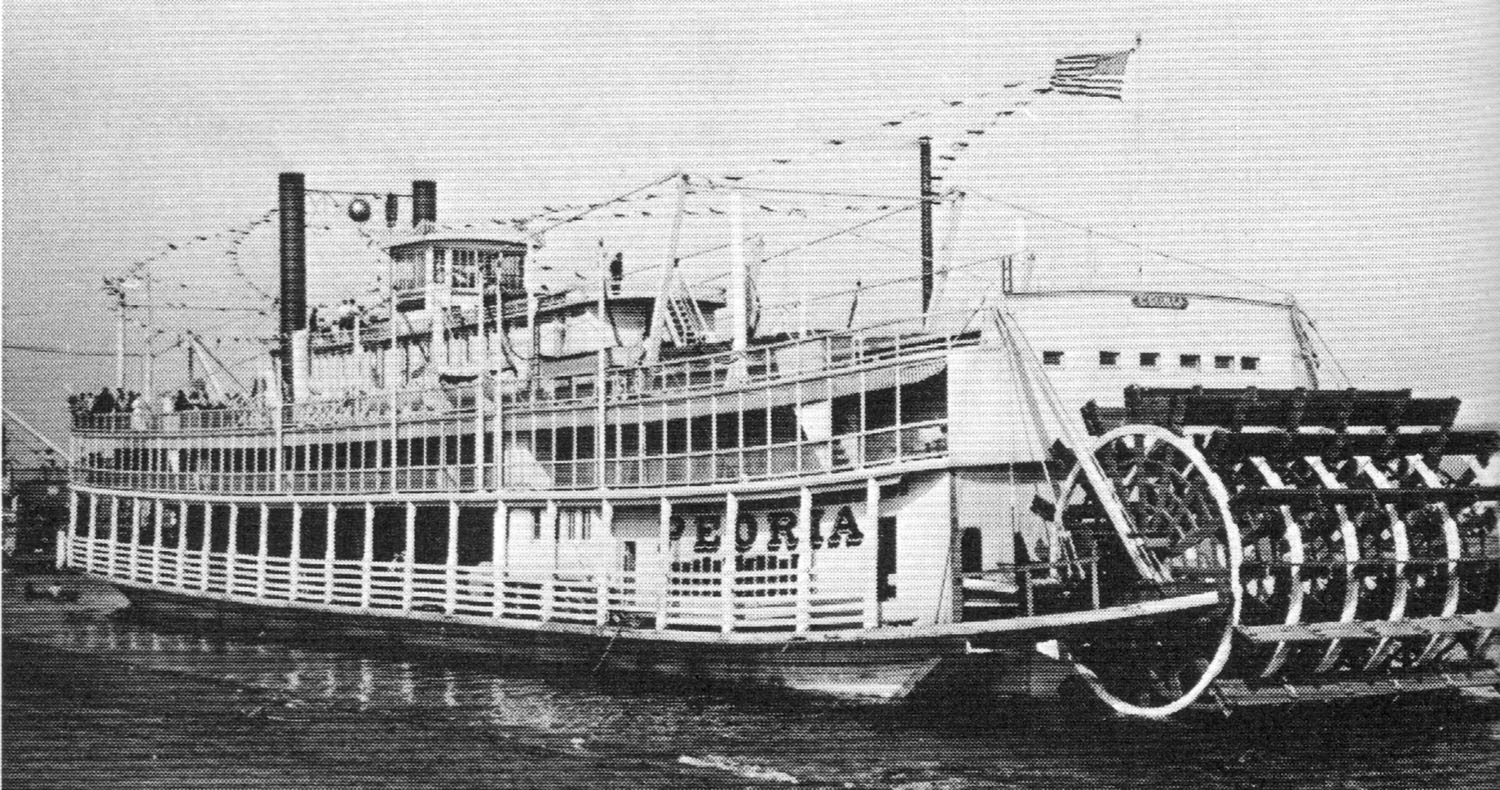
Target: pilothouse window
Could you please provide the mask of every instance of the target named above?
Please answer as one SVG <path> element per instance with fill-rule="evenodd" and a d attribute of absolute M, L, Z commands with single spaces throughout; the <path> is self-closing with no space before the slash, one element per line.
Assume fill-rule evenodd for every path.
<path fill-rule="evenodd" d="M 476 289 L 478 266 L 478 254 L 476 250 L 462 249 L 455 249 L 451 253 L 452 257 L 451 272 L 452 279 L 451 284 L 453 288 L 464 289 Z"/>

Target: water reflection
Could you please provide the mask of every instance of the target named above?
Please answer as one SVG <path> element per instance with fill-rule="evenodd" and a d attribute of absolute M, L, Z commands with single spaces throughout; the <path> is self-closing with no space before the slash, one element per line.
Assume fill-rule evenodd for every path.
<path fill-rule="evenodd" d="M 409 656 L 372 655 L 272 642 L 252 642 L 113 619 L 82 620 L 25 637 L 55 648 L 128 664 L 133 669 L 225 683 L 261 701 L 243 707 L 278 722 L 360 714 L 372 722 L 414 722 L 476 741 L 482 748 L 523 761 L 538 753 L 584 757 L 615 772 L 617 783 L 672 786 L 682 783 L 774 784 L 791 781 L 840 787 L 1149 786 L 1160 788 L 1253 784 L 1399 786 L 1443 780 L 1484 786 L 1500 773 L 1500 721 L 1494 701 L 1449 708 L 1278 715 L 1161 725 L 1103 719 L 1055 706 L 985 709 L 959 700 L 942 705 L 874 707 L 746 694 L 732 697 L 686 693 L 674 687 L 471 664 L 443 664 Z"/>

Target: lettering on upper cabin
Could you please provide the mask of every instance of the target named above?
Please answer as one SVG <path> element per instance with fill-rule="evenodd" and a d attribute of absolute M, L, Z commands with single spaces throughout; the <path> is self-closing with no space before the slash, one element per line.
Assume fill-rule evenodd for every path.
<path fill-rule="evenodd" d="M 755 549 L 761 539 L 761 519 L 765 521 L 767 537 L 765 548 L 767 552 L 795 551 L 800 543 L 796 533 L 799 519 L 796 511 L 772 511 L 761 513 L 741 510 L 736 519 L 734 540 L 737 553 L 744 554 Z M 821 509 L 811 509 L 808 530 L 809 546 L 814 549 L 833 548 L 854 548 L 863 544 L 864 534 L 851 506 L 843 505 L 834 514 L 831 531 L 825 536 L 823 532 L 824 518 L 828 511 Z M 723 516 L 715 512 L 687 516 L 675 515 L 669 517 L 669 541 L 678 542 L 687 534 L 690 519 L 694 535 L 693 552 L 698 553 L 713 553 L 719 550 L 723 536 Z"/>
<path fill-rule="evenodd" d="M 767 517 L 769 537 L 767 546 L 767 550 L 772 552 L 779 551 L 783 545 L 791 552 L 798 547 L 798 539 L 795 533 L 797 518 L 796 512 L 781 511 L 768 513 Z"/>
<path fill-rule="evenodd" d="M 864 537 L 853 515 L 852 508 L 846 505 L 841 508 L 835 520 L 833 531 L 828 537 L 826 545 L 830 548 L 836 548 L 842 545 L 852 548 L 861 545 Z"/>
<path fill-rule="evenodd" d="M 706 514 L 695 517 L 696 537 L 693 551 L 702 553 L 718 551 L 721 541 L 722 517 L 717 514 Z"/>
<path fill-rule="evenodd" d="M 1189 303 L 1188 297 L 1178 294 L 1144 292 L 1131 295 L 1131 301 L 1134 307 L 1141 308 L 1168 309 L 1183 310 L 1188 309 Z"/>
<path fill-rule="evenodd" d="M 741 511 L 737 516 L 735 542 L 737 553 L 744 553 L 752 549 L 757 542 L 759 527 L 757 520 L 752 513 Z"/>

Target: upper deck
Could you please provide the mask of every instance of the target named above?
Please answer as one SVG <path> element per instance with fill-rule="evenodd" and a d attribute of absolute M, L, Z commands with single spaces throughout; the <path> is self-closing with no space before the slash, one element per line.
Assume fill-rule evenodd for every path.
<path fill-rule="evenodd" d="M 636 366 L 610 366 L 610 351 L 556 362 L 535 378 L 478 380 L 447 386 L 226 410 L 82 415 L 74 423 L 77 483 L 152 491 L 386 493 L 406 491 L 561 490 L 698 485 L 853 470 L 872 465 L 940 457 L 946 449 L 946 393 L 930 381 L 942 373 L 949 352 L 981 343 L 979 328 L 921 333 L 919 324 L 906 320 L 848 331 L 817 335 L 753 347 L 743 354 L 714 353 Z M 872 406 L 869 393 L 886 393 Z"/>
<path fill-rule="evenodd" d="M 627 353 L 620 348 L 549 361 L 534 378 L 487 378 L 424 390 L 401 390 L 233 410 L 85 416 L 74 429 L 75 482 L 94 487 L 215 494 L 395 494 L 409 492 L 586 492 L 598 489 L 629 489 L 644 497 L 659 489 L 738 486 L 796 478 L 808 482 L 879 468 L 883 474 L 942 465 L 1035 461 L 1044 457 L 1038 435 L 1061 436 L 1069 429 L 1036 412 L 1023 391 L 1028 381 L 1052 390 L 1072 414 L 1088 399 L 1116 400 L 1125 386 L 1310 387 L 1307 350 L 1299 345 L 1287 305 L 1194 299 L 1192 308 L 1161 309 L 1128 293 L 1080 293 L 1013 301 L 1004 311 L 1015 319 L 1006 331 L 996 309 L 906 319 L 754 346 L 742 354 L 712 353 L 642 365 L 616 364 Z M 1037 366 L 1026 375 L 1016 375 L 1023 356 Z"/>

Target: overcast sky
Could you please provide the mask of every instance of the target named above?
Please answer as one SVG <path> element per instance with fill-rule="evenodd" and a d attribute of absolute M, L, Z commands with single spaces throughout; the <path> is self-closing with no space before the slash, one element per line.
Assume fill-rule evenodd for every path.
<path fill-rule="evenodd" d="M 155 262 L 156 302 L 235 308 L 231 313 L 161 307 L 156 318 L 168 346 L 185 326 L 216 338 L 226 364 L 250 359 L 275 325 L 255 287 L 274 292 L 274 222 L 257 227 L 236 246 L 223 231 L 244 228 L 275 205 L 276 173 L 296 169 L 315 187 L 405 192 L 414 177 L 438 181 L 440 221 L 499 229 L 492 221 L 610 197 L 680 170 L 754 186 L 913 196 L 917 134 L 933 135 L 945 187 L 968 192 L 961 210 L 939 211 L 937 236 L 955 265 L 1011 250 L 1021 239 L 1039 255 L 1029 284 L 1204 288 L 1265 297 L 1248 279 L 1297 295 L 1356 384 L 1463 396 L 1466 419 L 1500 422 L 1500 211 L 1500 11 L 1491 0 L 1448 3 L 1206 3 L 800 2 L 382 3 L 4 2 L 4 394 L 7 405 L 56 430 L 65 393 L 111 380 L 113 360 L 18 351 L 14 344 L 99 352 L 113 347 L 113 321 L 99 281 L 175 243 L 186 247 Z M 914 272 L 915 215 L 909 212 L 770 264 L 762 276 L 768 302 Z M 542 257 L 556 286 L 593 265 L 599 239 L 642 266 L 666 256 L 673 202 L 665 189 L 550 235 Z M 774 253 L 874 216 L 893 201 L 747 193 L 747 226 Z M 366 239 L 330 200 L 312 204 L 312 304 L 377 285 Z M 1125 102 L 1029 94 L 1060 56 L 1124 49 L 1143 39 L 1128 65 Z M 690 195 L 684 253 L 726 241 L 721 193 Z M 1031 216 L 1021 230 L 1009 203 L 1130 239 L 1218 272 L 1138 252 Z M 690 280 L 724 271 L 721 253 L 689 260 Z M 912 301 L 899 287 L 864 304 L 886 309 Z M 182 378 L 181 356 L 163 360 L 163 381 Z"/>

